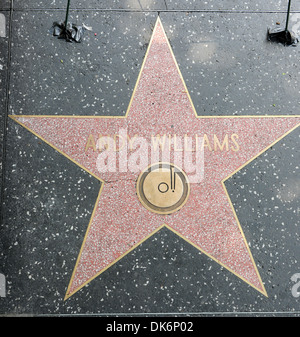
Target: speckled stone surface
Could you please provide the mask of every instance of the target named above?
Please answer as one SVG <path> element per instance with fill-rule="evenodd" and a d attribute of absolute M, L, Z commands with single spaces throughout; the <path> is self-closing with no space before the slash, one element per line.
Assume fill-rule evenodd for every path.
<path fill-rule="evenodd" d="M 10 5 L 11 1 L 9 0 L 3 0 L 2 2 L 1 0 L 0 6 L 0 10 L 3 9 L 10 9 Z"/>
<path fill-rule="evenodd" d="M 160 10 L 158 9 L 166 10 L 166 5 L 165 0 L 113 0 L 109 1 L 103 0 L 92 0 L 88 1 L 76 0 L 72 0 L 70 3 L 70 8 L 88 8 L 104 9 L 129 10 Z M 65 8 L 67 2 L 63 0 L 55 0 L 49 1 L 33 0 L 26 2 L 19 0 L 14 0 L 14 4 L 15 8 Z"/>
<path fill-rule="evenodd" d="M 93 115 L 121 115 L 125 113 L 150 39 L 157 15 L 153 13 L 102 13 L 98 11 L 75 13 L 71 16 L 70 20 L 79 24 L 83 22 L 94 28 L 92 33 L 86 32 L 85 44 L 68 45 L 51 37 L 48 31 L 54 20 L 63 20 L 62 14 L 55 11 L 46 13 L 24 11 L 14 13 L 15 34 L 13 40 L 13 51 L 21 57 L 12 59 L 11 70 L 11 96 L 9 113 L 19 114 L 25 111 L 32 114 L 73 114 L 79 103 L 81 108 L 74 114 Z M 267 24 L 275 26 L 276 14 L 232 14 L 175 13 L 161 13 L 165 29 L 181 71 L 188 87 L 192 100 L 199 115 L 247 115 L 266 114 L 277 115 L 292 114 L 299 108 L 299 98 L 298 94 L 299 78 L 297 69 L 298 55 L 297 48 L 283 49 L 279 46 L 267 43 L 265 37 Z M 32 44 L 32 40 L 37 41 L 42 33 L 45 44 Z M 19 22 L 28 22 L 26 30 L 17 26 Z M 34 75 L 37 65 L 41 70 L 38 77 Z M 58 87 L 62 77 L 65 81 L 63 88 Z M 36 93 L 37 89 L 43 93 L 37 100 Z M 76 93 L 76 99 L 70 100 L 70 95 Z M 232 44 L 236 47 L 233 51 L 227 47 Z M 286 62 L 282 65 L 279 60 L 284 57 Z M 34 19 L 35 25 L 29 24 Z M 117 105 L 116 98 L 120 101 Z"/>
<path fill-rule="evenodd" d="M 237 1 L 233 0 L 211 1 L 205 1 L 189 0 L 185 1 L 175 0 L 166 0 L 166 4 L 168 9 L 175 9 L 180 10 L 184 9 L 189 10 L 211 10 L 216 11 L 220 10 L 237 11 L 269 11 L 286 11 L 287 5 L 287 1 L 283 0 L 274 0 L 261 2 L 256 0 L 254 1 Z M 294 10 L 299 10 L 299 3 L 295 2 L 292 4 Z"/>
<path fill-rule="evenodd" d="M 13 120 L 9 119 L 5 145 L 6 153 L 3 195 L 0 254 L 0 272 L 6 276 L 6 297 L 0 297 L 0 314 L 123 314 L 137 313 L 144 314 L 159 313 L 208 315 L 243 314 L 296 315 L 300 313 L 299 298 L 294 296 L 292 276 L 299 272 L 299 128 L 294 130 L 226 181 L 225 185 L 242 227 L 246 240 L 267 293 L 267 297 L 166 227 L 162 228 L 66 300 L 64 298 L 102 183 Z M 282 13 L 261 13 L 254 2 L 239 8 L 254 11 L 250 13 L 212 13 L 206 7 L 203 12 L 185 13 L 186 6 L 196 7 L 196 2 L 188 2 L 184 5 L 169 1 L 153 3 L 152 11 L 135 11 L 137 4 L 126 6 L 126 11 L 112 12 L 100 11 L 105 2 L 91 1 L 89 11 L 71 12 L 72 20 L 92 27 L 92 31 L 86 31 L 82 44 L 67 43 L 52 36 L 48 31 L 53 21 L 61 19 L 62 11 L 51 10 L 50 4 L 47 11 L 31 11 L 41 6 L 39 1 L 26 2 L 24 10 L 21 2 L 13 1 L 20 8 L 13 13 L 12 30 L 8 40 L 0 40 L 6 46 L 11 41 L 11 59 L 3 59 L 10 70 L 10 78 L 2 77 L 10 90 L 9 101 L 5 108 L 6 115 L 124 116 L 128 106 L 157 18 L 157 11 L 162 7 L 173 10 L 161 12 L 160 17 L 198 115 L 211 116 L 282 115 L 274 125 L 271 118 L 255 118 L 248 130 L 246 119 L 206 119 L 202 121 L 193 116 L 200 125 L 201 133 L 206 128 L 216 133 L 227 130 L 235 120 L 245 136 L 253 127 L 262 132 L 257 139 L 257 146 L 263 148 L 296 125 L 298 119 L 285 117 L 299 114 L 299 48 L 270 44 L 265 41 L 266 28 L 283 19 Z M 42 130 L 54 142 L 60 142 L 53 132 L 63 128 L 76 137 L 62 121 L 50 134 L 41 122 L 34 125 L 37 133 Z M 143 133 L 145 123 L 141 115 L 138 131 Z M 186 117 L 184 123 L 196 131 L 196 126 Z M 283 11 L 282 1 L 273 10 Z M 237 9 L 232 7 L 233 1 L 228 1 L 228 10 Z M 23 118 L 22 123 L 38 120 Z M 267 121 L 263 127 L 259 120 Z M 117 119 L 109 119 L 113 125 Z M 117 7 L 117 2 L 109 3 Z"/>
<path fill-rule="evenodd" d="M 92 0 L 88 1 L 76 0 L 72 0 L 70 4 L 70 8 L 86 8 L 109 9 L 143 10 L 192 10 L 215 11 L 220 11 L 224 10 L 229 11 L 286 11 L 287 5 L 287 1 L 283 0 L 272 0 L 263 2 L 255 1 L 239 1 L 233 0 L 211 1 L 185 0 L 187 1 L 177 0 L 113 0 L 109 1 L 101 0 Z M 14 6 L 16 9 L 23 8 L 64 8 L 66 5 L 66 1 L 62 0 L 53 0 L 49 1 L 33 0 L 30 1 L 14 0 Z M 292 4 L 292 10 L 299 10 L 299 3 L 296 2 Z M 9 0 L 4 0 L 4 2 L 9 3 Z"/>
<path fill-rule="evenodd" d="M 0 27 L 1 31 L 0 44 L 0 95 L 0 142 L 0 173 L 2 179 L 2 165 L 4 149 L 4 136 L 6 125 L 7 113 L 6 115 L 7 107 L 7 83 L 8 71 L 7 60 L 9 56 L 8 52 L 9 48 L 8 35 L 9 37 L 9 12 L 1 11 L 0 9 Z M 2 180 L 1 178 L 0 183 L 0 189 L 2 186 Z"/>

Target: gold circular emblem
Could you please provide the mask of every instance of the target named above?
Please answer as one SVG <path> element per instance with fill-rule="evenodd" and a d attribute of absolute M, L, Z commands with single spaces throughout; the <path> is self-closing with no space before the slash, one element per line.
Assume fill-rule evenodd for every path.
<path fill-rule="evenodd" d="M 137 181 L 137 194 L 140 201 L 144 207 L 153 212 L 160 214 L 170 214 L 180 209 L 186 202 L 188 198 L 190 189 L 186 174 L 179 168 L 173 164 L 169 163 L 156 163 L 145 169 L 140 175 Z"/>

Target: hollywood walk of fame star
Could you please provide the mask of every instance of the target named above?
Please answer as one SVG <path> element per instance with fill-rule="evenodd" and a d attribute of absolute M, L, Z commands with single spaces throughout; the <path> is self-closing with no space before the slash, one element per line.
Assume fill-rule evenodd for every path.
<path fill-rule="evenodd" d="M 67 291 L 65 299 L 68 298 L 164 226 L 168 228 L 263 294 L 267 294 L 224 184 L 227 179 L 299 125 L 299 116 L 201 116 L 197 115 L 160 20 L 158 17 L 152 36 L 126 115 L 122 117 L 62 116 L 42 116 L 14 115 L 10 117 L 102 182 L 98 197 L 91 218 Z M 163 163 L 152 164 L 153 171 L 149 171 L 149 165 L 145 165 L 137 170 L 120 170 L 121 162 L 111 171 L 99 172 L 99 162 L 100 148 L 97 140 L 99 135 L 117 135 L 120 130 L 126 130 L 128 139 L 132 140 L 137 136 L 150 142 L 153 135 L 173 135 L 184 140 L 185 135 L 202 137 L 202 149 L 204 153 L 203 179 L 192 184 L 182 168 L 171 164 L 174 159 L 174 153 L 166 167 Z M 128 154 L 135 150 L 125 147 L 114 152 L 128 160 Z M 152 201 L 151 185 L 156 185 L 154 193 L 159 198 Z M 172 198 L 172 190 L 177 190 Z M 165 193 L 171 198 L 164 198 Z M 160 176 L 157 180 L 155 172 Z"/>

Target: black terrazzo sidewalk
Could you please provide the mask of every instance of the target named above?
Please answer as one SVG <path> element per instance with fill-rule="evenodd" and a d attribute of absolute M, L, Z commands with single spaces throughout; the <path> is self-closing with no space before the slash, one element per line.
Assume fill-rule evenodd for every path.
<path fill-rule="evenodd" d="M 14 114 L 34 115 L 123 116 L 126 112 L 158 14 L 162 22 L 198 115 L 236 116 L 251 115 L 300 115 L 300 46 L 288 47 L 268 42 L 266 38 L 267 27 L 284 26 L 287 1 L 181 1 L 161 0 L 87 1 L 71 0 L 70 21 L 92 27 L 85 31 L 82 43 L 68 43 L 51 35 L 50 31 L 53 21 L 64 21 L 66 1 L 2 0 L 0 4 L 0 24 L 5 23 L 5 31 L 0 38 L 0 131 L 1 187 L 0 269 L 5 288 L 0 281 L 0 315 L 138 315 L 220 316 L 233 315 L 266 316 L 300 316 L 300 220 L 299 127 L 289 134 L 228 180 L 226 186 L 267 292 L 266 297 L 176 235 L 164 228 L 143 243 L 66 301 L 64 297 L 93 209 L 101 183 L 8 117 Z M 300 3 L 294 0 L 290 20 L 290 27 L 300 34 Z"/>

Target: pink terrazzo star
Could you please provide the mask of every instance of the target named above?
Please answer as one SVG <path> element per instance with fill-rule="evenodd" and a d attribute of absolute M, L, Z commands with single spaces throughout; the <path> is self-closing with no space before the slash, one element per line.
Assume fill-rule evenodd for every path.
<path fill-rule="evenodd" d="M 67 292 L 66 299 L 72 295 L 146 239 L 165 226 L 183 238 L 266 296 L 267 294 L 224 185 L 225 180 L 299 125 L 299 116 L 265 117 L 254 116 L 232 117 L 197 117 L 193 105 L 160 21 L 158 18 L 132 99 L 125 117 L 41 116 L 9 116 L 98 179 L 103 182 Z M 116 135 L 121 130 L 126 130 L 129 139 L 133 139 L 137 135 L 151 143 L 151 135 L 175 135 L 182 140 L 186 134 L 192 137 L 196 135 L 208 137 L 204 147 L 204 178 L 196 183 L 190 183 L 190 195 L 185 205 L 178 211 L 168 215 L 156 214 L 145 208 L 138 199 L 136 189 L 136 182 L 143 167 L 136 171 L 120 169 L 124 162 L 118 162 L 113 172 L 99 172 L 99 151 L 97 141 L 99 135 Z M 124 159 L 134 152 L 132 148 L 126 147 L 114 152 Z M 214 148 L 213 137 L 223 141 L 228 136 L 230 141 L 222 148 Z M 230 143 L 232 135 L 237 135 L 234 142 Z M 90 135 L 94 136 L 95 143 Z"/>

